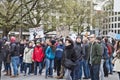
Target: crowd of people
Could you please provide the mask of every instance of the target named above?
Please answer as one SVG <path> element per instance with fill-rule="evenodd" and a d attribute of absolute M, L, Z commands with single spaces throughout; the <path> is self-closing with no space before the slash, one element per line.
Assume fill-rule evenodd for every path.
<path fill-rule="evenodd" d="M 61 36 L 61 38 L 56 38 L 46 39 L 46 41 L 43 41 L 43 40 L 39 38 L 32 41 L 26 40 L 22 40 L 18 42 L 14 36 L 10 37 L 10 40 L 9 40 L 5 37 L 0 40 L 0 71 L 2 68 L 2 64 L 4 65 L 3 69 L 4 67 L 5 76 L 9 76 L 12 78 L 18 77 L 20 75 L 19 74 L 23 73 L 25 77 L 26 75 L 28 76 L 32 74 L 37 75 L 43 75 L 42 70 L 45 69 L 45 79 L 48 79 L 49 77 L 59 79 L 65 78 L 67 80 L 81 80 L 82 78 L 86 79 L 97 80 L 105 80 L 105 77 L 109 77 L 110 73 L 112 75 L 114 71 L 118 73 L 119 77 L 119 80 L 120 80 L 120 41 L 114 40 L 115 39 L 110 40 L 106 37 L 100 37 L 99 35 L 97 38 L 95 34 L 91 34 L 91 35 L 87 37 L 83 36 L 77 36 L 75 41 L 73 41 L 70 37 L 66 37 L 64 40 Z M 53 74 L 56 70 L 56 76 L 53 75 Z M 28 70 L 27 72 L 27 68 L 29 68 Z M 1 77 L 1 72 L 0 75 Z M 84 74 L 84 78 L 83 76 Z"/>

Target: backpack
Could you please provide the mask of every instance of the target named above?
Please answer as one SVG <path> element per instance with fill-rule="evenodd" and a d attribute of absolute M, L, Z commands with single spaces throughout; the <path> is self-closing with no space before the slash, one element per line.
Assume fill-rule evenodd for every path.
<path fill-rule="evenodd" d="M 112 48 L 110 44 L 107 44 L 108 53 L 109 57 L 112 53 Z"/>

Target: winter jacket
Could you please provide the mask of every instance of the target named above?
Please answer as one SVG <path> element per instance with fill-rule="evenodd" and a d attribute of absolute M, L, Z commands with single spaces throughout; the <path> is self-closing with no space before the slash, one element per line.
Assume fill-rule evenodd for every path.
<path fill-rule="evenodd" d="M 48 46 L 45 52 L 46 58 L 48 59 L 52 59 L 52 61 L 55 57 L 55 52 L 51 50 L 53 49 L 49 46 Z"/>
<path fill-rule="evenodd" d="M 96 64 L 100 64 L 101 62 L 102 54 L 102 50 L 101 45 L 95 42 L 93 43 L 94 44 L 90 43 L 88 49 L 89 47 L 89 59 L 88 59 L 90 64 L 92 65 Z M 90 58 L 90 54 L 91 56 L 91 61 Z M 92 50 L 92 51 L 91 52 L 91 50 Z"/>
<path fill-rule="evenodd" d="M 84 55 L 82 51 L 82 48 L 81 43 L 77 43 L 77 41 L 74 45 L 74 47 L 77 57 L 78 60 L 82 60 L 82 59 Z"/>
<path fill-rule="evenodd" d="M 57 59 L 61 59 L 62 57 L 63 52 L 64 48 L 64 45 L 59 45 L 56 47 L 55 58 Z"/>
<path fill-rule="evenodd" d="M 83 58 L 86 60 L 87 60 L 88 54 L 88 48 L 89 44 L 87 43 L 85 44 L 83 44 L 82 50 L 83 54 Z"/>
<path fill-rule="evenodd" d="M 23 60 L 23 62 L 28 63 L 32 63 L 32 58 L 33 48 L 26 47 L 24 51 Z"/>
<path fill-rule="evenodd" d="M 66 46 L 64 52 L 63 51 L 62 61 L 62 65 L 66 68 L 68 67 L 65 67 L 65 62 L 64 64 L 65 60 L 65 59 L 69 59 L 74 62 L 76 62 L 78 58 L 77 59 L 77 55 L 73 46 L 71 44 L 70 46 Z"/>
<path fill-rule="evenodd" d="M 44 52 L 42 47 L 40 46 L 36 46 L 34 49 L 32 57 L 33 60 L 37 62 L 42 62 L 44 57 Z"/>
<path fill-rule="evenodd" d="M 14 42 L 10 44 L 10 51 L 11 57 L 18 56 L 19 56 L 19 44 L 18 44 Z"/>
<path fill-rule="evenodd" d="M 25 46 L 24 44 L 20 44 L 20 47 L 19 52 L 21 56 L 22 57 L 23 57 Z"/>

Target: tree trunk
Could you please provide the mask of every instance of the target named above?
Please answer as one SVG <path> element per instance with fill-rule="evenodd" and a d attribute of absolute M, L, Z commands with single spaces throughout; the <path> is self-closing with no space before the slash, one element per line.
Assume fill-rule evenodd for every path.
<path fill-rule="evenodd" d="M 2 37 L 6 36 L 7 38 L 9 31 L 6 27 L 3 27 L 3 32 Z"/>

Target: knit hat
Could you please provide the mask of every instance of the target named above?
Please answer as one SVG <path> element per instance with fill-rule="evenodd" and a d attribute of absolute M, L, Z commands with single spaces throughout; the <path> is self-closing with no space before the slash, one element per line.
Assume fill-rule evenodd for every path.
<path fill-rule="evenodd" d="M 40 40 L 37 40 L 36 43 L 40 43 Z"/>

